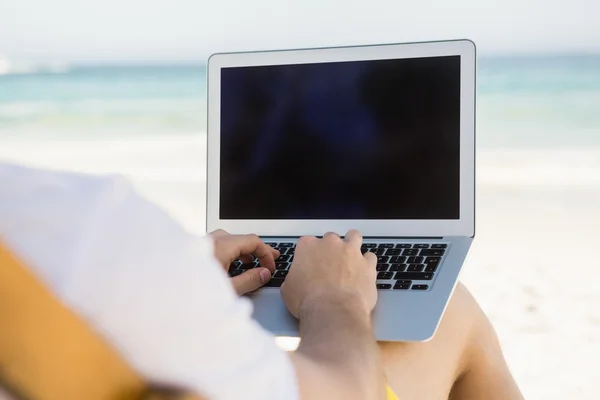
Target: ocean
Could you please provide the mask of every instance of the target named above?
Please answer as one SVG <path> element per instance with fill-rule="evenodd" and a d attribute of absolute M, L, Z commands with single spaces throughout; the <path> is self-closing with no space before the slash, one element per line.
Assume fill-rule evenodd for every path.
<path fill-rule="evenodd" d="M 201 65 L 181 66 L 146 66 L 116 67 L 84 66 L 68 68 L 56 73 L 36 73 L 0 75 L 0 138 L 13 137 L 62 138 L 83 139 L 97 137 L 136 137 L 140 135 L 203 133 L 206 122 L 206 68 Z M 478 66 L 478 144 L 480 148 L 586 148 L 600 145 L 600 56 L 497 57 L 480 59 Z"/>
<path fill-rule="evenodd" d="M 99 136 L 124 137 L 164 133 L 197 133 L 205 130 L 206 114 L 206 71 L 204 66 L 160 66 L 104 67 L 85 66 L 68 68 L 60 73 L 39 73 L 17 74 L 0 76 L 0 137 L 52 137 L 85 139 Z"/>
<path fill-rule="evenodd" d="M 202 211 L 204 199 L 206 102 L 206 68 L 202 65 L 176 65 L 170 66 L 78 66 L 55 71 L 0 75 L 0 158 L 37 165 L 96 173 L 119 173 L 131 177 L 149 195 L 186 217 L 193 213 L 196 229 L 201 230 L 198 206 Z M 509 57 L 481 58 L 478 63 L 477 130 L 477 185 L 600 185 L 600 55 L 577 56 Z"/>

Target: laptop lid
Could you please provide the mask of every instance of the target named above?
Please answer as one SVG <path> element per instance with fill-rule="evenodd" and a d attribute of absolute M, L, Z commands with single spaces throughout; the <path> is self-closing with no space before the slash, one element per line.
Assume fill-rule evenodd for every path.
<path fill-rule="evenodd" d="M 367 237 L 474 236 L 475 90 L 475 46 L 470 40 L 455 41 L 335 48 L 221 54 L 213 55 L 208 62 L 208 120 L 207 231 L 221 228 L 233 233 L 256 233 L 263 236 L 296 236 L 334 231 L 342 234 L 351 228 L 357 228 Z"/>

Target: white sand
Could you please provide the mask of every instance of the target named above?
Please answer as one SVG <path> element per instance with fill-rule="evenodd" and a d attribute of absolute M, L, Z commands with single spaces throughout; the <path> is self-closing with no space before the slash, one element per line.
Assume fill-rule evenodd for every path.
<path fill-rule="evenodd" d="M 509 364 L 526 397 L 530 399 L 600 399 L 600 260 L 596 256 L 600 251 L 600 150 L 548 152 L 536 151 L 502 152 L 480 151 L 478 158 L 477 235 L 462 277 L 491 319 L 499 335 Z M 0 141 L 0 159 L 22 160 L 32 164 L 92 172 L 121 172 L 133 178 L 143 192 L 166 208 L 192 231 L 202 232 L 204 224 L 204 152 L 203 137 L 192 137 L 109 141 L 45 142 Z"/>
<path fill-rule="evenodd" d="M 483 186 L 479 189 L 478 228 L 477 237 L 465 267 L 462 279 L 472 291 L 496 327 L 509 364 L 528 399 L 600 399 L 600 266 L 600 261 L 597 256 L 600 239 L 600 187 L 567 187 Z"/>

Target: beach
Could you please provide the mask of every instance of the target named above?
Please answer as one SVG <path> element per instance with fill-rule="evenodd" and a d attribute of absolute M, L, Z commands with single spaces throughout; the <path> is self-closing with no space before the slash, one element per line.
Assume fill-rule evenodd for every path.
<path fill-rule="evenodd" d="M 496 328 L 509 365 L 527 399 L 597 399 L 600 392 L 600 286 L 599 276 L 600 262 L 597 257 L 600 226 L 600 150 L 585 149 L 564 151 L 482 151 L 478 153 L 476 236 L 461 276 L 462 280 L 473 293 Z M 27 140 L 4 141 L 0 149 L 0 159 L 18 161 L 33 165 L 95 173 L 118 173 L 129 177 L 143 194 L 162 206 L 193 233 L 204 233 L 205 177 L 205 135 L 193 135 L 105 140 L 36 142 Z M 284 339 L 279 341 L 284 348 L 293 348 L 296 340 Z"/>
<path fill-rule="evenodd" d="M 527 400 L 597 400 L 600 396 L 600 261 L 598 257 L 600 237 L 600 67 L 600 56 L 556 56 L 548 57 L 507 57 L 480 61 L 478 77 L 476 195 L 476 235 L 461 276 L 491 320 L 499 336 L 508 363 Z M 128 177 L 143 195 L 156 202 L 194 234 L 205 234 L 206 118 L 205 68 L 201 66 L 173 67 L 74 67 L 58 73 L 34 73 L 0 76 L 0 161 L 12 161 L 29 165 L 97 174 L 120 174 Z M 285 338 L 278 341 L 283 348 L 292 348 L 298 341 Z"/>
<path fill-rule="evenodd" d="M 527 399 L 597 399 L 600 392 L 600 371 L 598 360 L 600 356 L 600 287 L 598 280 L 598 268 L 600 263 L 596 257 L 600 227 L 600 190 L 597 186 L 549 185 L 481 185 L 478 190 L 477 227 L 476 237 L 461 278 L 473 293 L 496 328 L 509 365 Z"/>

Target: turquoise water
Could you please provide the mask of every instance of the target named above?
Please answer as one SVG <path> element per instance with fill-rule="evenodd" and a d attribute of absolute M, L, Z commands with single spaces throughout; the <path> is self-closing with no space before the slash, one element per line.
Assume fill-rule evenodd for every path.
<path fill-rule="evenodd" d="M 0 76 L 0 137 L 64 137 L 82 139 L 86 138 L 198 133 L 205 130 L 206 118 L 206 101 L 205 68 L 201 66 L 138 66 L 134 67 L 74 67 L 62 73 L 46 73 Z M 569 57 L 550 56 L 531 58 L 519 57 L 483 58 L 479 61 L 478 84 L 478 143 L 481 148 L 552 148 L 600 146 L 600 56 L 575 56 Z"/>
<path fill-rule="evenodd" d="M 513 57 L 484 59 L 479 62 L 478 87 L 478 136 L 481 147 L 518 147 L 551 148 L 600 146 L 600 56 L 549 57 L 521 58 Z"/>
<path fill-rule="evenodd" d="M 201 66 L 143 67 L 78 67 L 61 74 L 36 74 L 0 76 L 0 135 L 42 135 L 75 137 L 139 135 L 158 133 L 183 133 L 204 131 L 206 122 L 205 79 L 205 68 Z"/>

